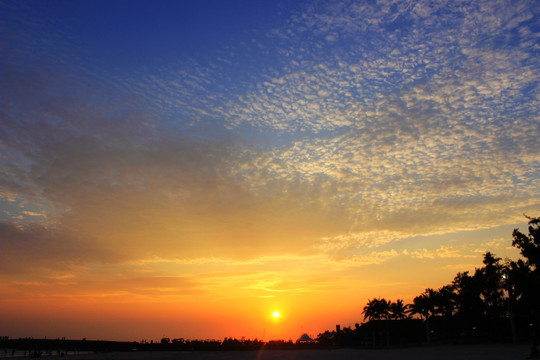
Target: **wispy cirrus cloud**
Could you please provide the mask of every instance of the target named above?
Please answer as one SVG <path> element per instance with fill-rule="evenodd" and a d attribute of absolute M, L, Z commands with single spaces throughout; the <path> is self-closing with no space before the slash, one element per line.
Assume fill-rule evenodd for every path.
<path fill-rule="evenodd" d="M 461 249 L 456 248 L 452 247 L 442 246 L 437 249 L 433 250 L 429 250 L 425 248 L 420 249 L 411 251 L 407 250 L 403 250 L 403 254 L 414 258 L 421 259 L 452 258 L 477 258 L 473 255 L 464 255 L 461 251 Z"/>
<path fill-rule="evenodd" d="M 348 264 L 358 266 L 377 264 L 380 264 L 393 258 L 394 258 L 400 255 L 393 249 L 388 251 L 374 251 L 364 255 L 354 255 L 344 260 L 348 263 Z"/>

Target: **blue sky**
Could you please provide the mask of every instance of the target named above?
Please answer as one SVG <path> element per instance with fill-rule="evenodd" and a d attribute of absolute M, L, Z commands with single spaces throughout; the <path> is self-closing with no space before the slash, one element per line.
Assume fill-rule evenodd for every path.
<path fill-rule="evenodd" d="M 209 275 L 201 264 L 229 274 L 226 278 L 256 298 L 277 297 L 281 294 L 313 294 L 329 284 L 315 281 L 316 274 L 334 273 L 339 292 L 359 285 L 358 280 L 378 274 L 380 281 L 362 285 L 365 296 L 413 296 L 428 286 L 444 285 L 458 271 L 472 270 L 481 264 L 481 251 L 491 250 L 500 256 L 517 256 L 510 246 L 512 228 L 526 224 L 523 215 L 537 216 L 540 208 L 539 35 L 539 6 L 537 1 L 158 1 L 2 1 L 0 7 L 1 206 L 1 268 L 12 302 L 23 294 L 44 294 L 27 284 L 47 286 L 56 298 L 79 296 L 86 280 L 113 268 L 116 276 L 136 282 L 167 276 L 188 276 L 177 289 L 207 289 Z M 407 267 L 417 280 L 395 282 L 395 268 Z M 105 279 L 95 282 L 89 293 L 109 290 Z M 255 262 L 274 270 L 261 271 L 245 280 Z M 124 291 L 135 296 L 148 296 L 136 286 Z M 280 263 L 298 270 L 292 274 L 281 271 Z"/>
<path fill-rule="evenodd" d="M 163 1 L 150 4 L 146 1 L 84 2 L 52 1 L 47 3 L 35 2 L 29 4 L 39 15 L 52 18 L 61 23 L 65 31 L 78 40 L 93 57 L 104 60 L 108 67 L 125 69 L 162 59 L 179 59 L 196 54 L 211 56 L 216 47 L 223 47 L 249 39 L 249 34 L 269 32 L 280 20 L 279 12 L 280 2 L 246 1 L 238 1 L 227 3 L 220 1 L 190 2 Z"/>

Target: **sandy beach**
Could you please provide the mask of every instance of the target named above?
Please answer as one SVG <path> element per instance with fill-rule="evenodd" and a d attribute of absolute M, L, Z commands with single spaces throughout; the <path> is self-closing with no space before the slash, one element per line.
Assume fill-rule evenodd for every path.
<path fill-rule="evenodd" d="M 70 356 L 62 358 L 68 360 L 234 360 L 333 360 L 337 359 L 350 360 L 354 359 L 371 360 L 384 360 L 388 359 L 405 360 L 517 360 L 526 359 L 530 352 L 530 345 L 468 345 L 466 346 L 446 346 L 393 349 L 345 349 L 323 350 L 273 350 L 251 351 L 206 351 L 184 352 L 159 352 L 101 353 Z"/>

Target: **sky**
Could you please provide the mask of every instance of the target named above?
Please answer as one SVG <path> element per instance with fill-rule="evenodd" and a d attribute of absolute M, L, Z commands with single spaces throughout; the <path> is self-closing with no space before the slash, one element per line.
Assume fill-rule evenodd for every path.
<path fill-rule="evenodd" d="M 527 216 L 540 216 L 540 3 L 534 0 L 414 1 L 298 1 L 268 0 L 134 1 L 0 0 L 0 335 L 14 337 L 131 340 L 170 338 L 221 339 L 225 337 L 295 340 L 303 333 L 313 334 L 363 321 L 362 308 L 370 298 L 404 299 L 406 303 L 425 290 L 449 284 L 457 273 L 481 267 L 483 254 L 489 250 L 499 257 L 517 259 L 520 253 L 511 246 L 513 228 L 526 232 Z"/>

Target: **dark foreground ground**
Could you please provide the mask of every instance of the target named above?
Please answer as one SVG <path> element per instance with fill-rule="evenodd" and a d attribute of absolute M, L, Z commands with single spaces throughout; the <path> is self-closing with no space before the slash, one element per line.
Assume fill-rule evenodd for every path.
<path fill-rule="evenodd" d="M 443 360 L 518 360 L 526 359 L 530 352 L 530 345 L 462 345 L 456 346 L 421 347 L 398 349 L 345 349 L 323 350 L 272 350 L 250 351 L 199 351 L 189 352 L 185 351 L 175 352 L 116 352 L 75 355 L 60 358 L 66 360 L 234 360 L 346 360 Z M 55 356 L 49 359 L 60 359 Z M 47 356 L 40 359 L 47 359 Z"/>

